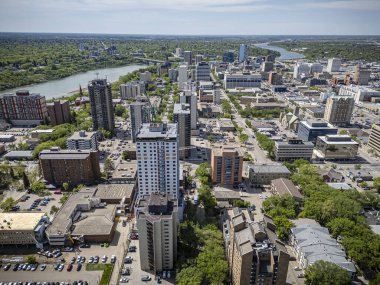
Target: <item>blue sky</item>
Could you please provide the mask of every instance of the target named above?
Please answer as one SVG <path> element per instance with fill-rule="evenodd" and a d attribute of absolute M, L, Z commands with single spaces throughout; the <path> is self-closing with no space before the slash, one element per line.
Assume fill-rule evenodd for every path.
<path fill-rule="evenodd" d="M 86 33 L 146 34 L 205 35 L 221 35 L 225 34 L 234 35 L 374 35 L 380 34 L 380 0 L 33 0 L 0 0 L 0 32 L 53 32 Z"/>

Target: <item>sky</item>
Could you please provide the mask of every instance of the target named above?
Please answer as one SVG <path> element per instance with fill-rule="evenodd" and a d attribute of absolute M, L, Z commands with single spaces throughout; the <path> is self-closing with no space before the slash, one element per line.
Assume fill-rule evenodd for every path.
<path fill-rule="evenodd" d="M 58 33 L 96 33 L 119 34 L 156 34 L 179 35 L 380 35 L 380 0 L 33 0 L 0 0 L 0 32 L 35 32 Z"/>

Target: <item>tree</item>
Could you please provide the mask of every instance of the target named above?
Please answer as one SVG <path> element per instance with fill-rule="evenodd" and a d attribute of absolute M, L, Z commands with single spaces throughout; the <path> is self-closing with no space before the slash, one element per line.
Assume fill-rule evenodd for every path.
<path fill-rule="evenodd" d="M 379 194 L 380 192 L 380 177 L 375 178 L 373 180 L 373 184 L 374 188 L 378 191 Z"/>
<path fill-rule="evenodd" d="M 112 161 L 108 158 L 107 158 L 104 163 L 104 171 L 108 180 L 110 173 L 111 172 L 113 171 L 115 167 Z"/>
<path fill-rule="evenodd" d="M 380 273 L 377 273 L 376 277 L 368 283 L 370 284 L 368 285 L 379 285 L 380 283 Z"/>
<path fill-rule="evenodd" d="M 129 159 L 129 152 L 127 151 L 123 151 L 122 154 L 122 159 L 125 160 Z"/>
<path fill-rule="evenodd" d="M 40 194 L 42 193 L 46 186 L 44 182 L 38 181 L 34 181 L 36 182 L 33 182 L 31 186 L 31 190 L 35 192 L 35 193 L 39 195 Z"/>
<path fill-rule="evenodd" d="M 30 185 L 30 181 L 28 177 L 25 172 L 23 172 L 22 177 L 23 181 L 24 189 L 29 189 Z"/>
<path fill-rule="evenodd" d="M 284 240 L 288 238 L 289 234 L 290 231 L 293 226 L 293 224 L 289 219 L 284 216 L 279 216 L 274 218 L 274 222 L 276 226 L 276 233 L 279 238 L 279 239 Z"/>
<path fill-rule="evenodd" d="M 115 112 L 114 112 L 116 116 L 122 117 L 126 113 L 126 109 L 125 107 L 121 105 L 117 105 L 115 108 Z"/>
<path fill-rule="evenodd" d="M 248 140 L 248 135 L 244 133 L 240 133 L 242 134 L 239 134 L 239 139 L 241 143 L 246 144 L 246 143 Z"/>
<path fill-rule="evenodd" d="M 17 204 L 15 200 L 11 197 L 10 197 L 5 200 L 5 201 L 0 204 L 0 208 L 6 212 L 7 211 L 9 211 Z"/>
<path fill-rule="evenodd" d="M 208 163 L 204 162 L 199 165 L 195 172 L 195 174 L 198 178 L 203 177 L 210 177 L 210 165 Z"/>
<path fill-rule="evenodd" d="M 57 211 L 58 213 L 59 208 L 57 206 L 53 205 L 50 210 L 50 215 L 54 215 Z"/>
<path fill-rule="evenodd" d="M 27 263 L 31 264 L 35 264 L 36 262 L 36 257 L 32 255 L 28 255 L 26 259 Z"/>
<path fill-rule="evenodd" d="M 208 141 L 213 142 L 214 140 L 214 136 L 210 135 L 207 137 Z"/>
<path fill-rule="evenodd" d="M 357 164 L 354 166 L 355 170 L 360 170 L 361 168 L 361 164 Z"/>
<path fill-rule="evenodd" d="M 214 208 L 217 205 L 214 196 L 212 196 L 211 191 L 211 189 L 206 185 L 202 185 L 198 191 L 199 196 L 199 200 L 202 201 L 206 209 L 210 210 Z"/>
<path fill-rule="evenodd" d="M 65 181 L 62 185 L 62 186 L 64 189 L 64 191 L 68 191 L 69 187 L 69 184 L 66 182 Z"/>
<path fill-rule="evenodd" d="M 350 277 L 347 271 L 337 265 L 333 263 L 321 260 L 318 260 L 313 264 L 308 267 L 305 272 L 305 279 L 306 277 L 305 283 L 308 285 L 346 285 L 350 284 Z"/>

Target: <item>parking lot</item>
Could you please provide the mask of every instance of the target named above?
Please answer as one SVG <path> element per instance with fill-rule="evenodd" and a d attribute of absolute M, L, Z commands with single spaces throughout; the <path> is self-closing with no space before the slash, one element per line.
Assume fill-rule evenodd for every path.
<path fill-rule="evenodd" d="M 83 267 L 81 271 L 77 272 L 75 266 L 71 272 L 67 272 L 67 266 L 61 271 L 54 270 L 53 265 L 48 265 L 44 271 L 41 271 L 40 266 L 34 271 L 13 271 L 12 268 L 5 272 L 3 268 L 0 269 L 0 281 L 3 282 L 66 282 L 70 283 L 81 280 L 83 281 L 87 281 L 89 285 L 98 284 L 102 274 L 102 271 L 85 271 Z"/>
<path fill-rule="evenodd" d="M 51 191 L 52 195 L 51 196 L 47 196 L 41 197 L 35 194 L 24 194 L 20 199 L 17 205 L 18 206 L 20 207 L 19 210 L 30 211 L 40 211 L 46 213 L 50 216 L 50 211 L 53 205 L 59 208 L 60 208 L 61 204 L 60 205 L 59 201 L 62 195 L 56 194 L 53 193 L 56 191 Z"/>

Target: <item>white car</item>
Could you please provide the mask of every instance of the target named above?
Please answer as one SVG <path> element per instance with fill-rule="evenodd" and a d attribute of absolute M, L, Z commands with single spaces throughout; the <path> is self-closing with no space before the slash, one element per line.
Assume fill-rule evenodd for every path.
<path fill-rule="evenodd" d="M 102 261 L 104 264 L 107 260 L 107 256 L 105 255 L 103 255 L 102 260 Z"/>
<path fill-rule="evenodd" d="M 119 282 L 122 283 L 128 283 L 129 281 L 129 279 L 125 277 L 121 277 L 123 278 L 120 278 Z"/>

